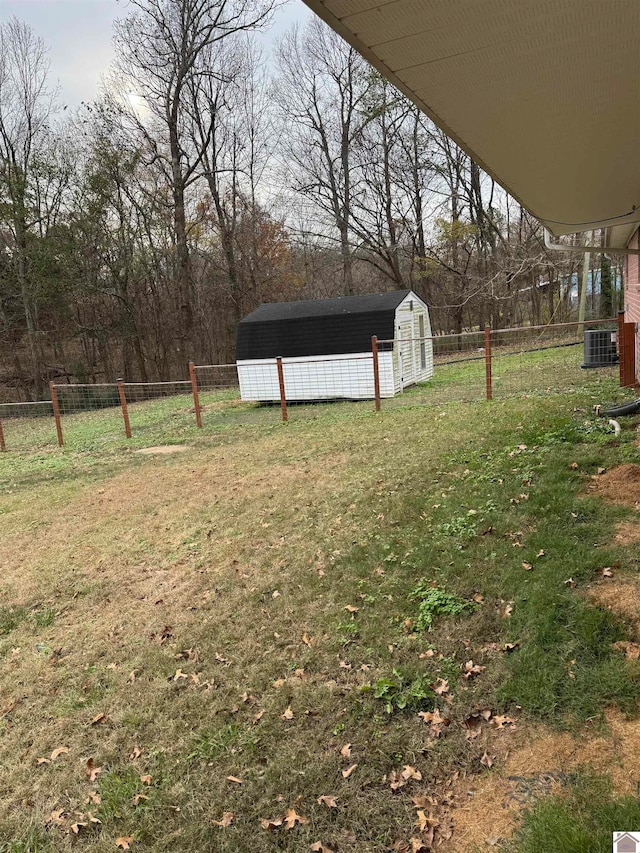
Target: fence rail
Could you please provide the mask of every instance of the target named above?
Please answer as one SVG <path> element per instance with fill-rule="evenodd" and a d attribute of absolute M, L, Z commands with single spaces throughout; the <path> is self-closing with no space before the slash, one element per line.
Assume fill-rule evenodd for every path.
<path fill-rule="evenodd" d="M 51 400 L 0 404 L 0 451 L 12 450 L 15 422 L 49 421 L 53 430 L 46 434 L 63 446 L 66 427 L 74 424 L 73 416 L 88 413 L 111 418 L 109 428 L 123 431 L 127 439 L 145 427 L 147 404 L 157 403 L 159 417 L 181 416 L 185 425 L 193 415 L 198 429 L 211 417 L 220 417 L 234 410 L 247 413 L 257 403 L 280 407 L 283 422 L 289 420 L 289 406 L 338 400 L 373 401 L 377 410 L 406 405 L 440 405 L 447 402 L 492 399 L 518 394 L 570 391 L 592 379 L 620 375 L 620 386 L 634 382 L 634 366 L 629 364 L 629 328 L 618 319 L 465 332 L 455 334 L 379 340 L 372 337 L 371 352 L 324 356 L 269 359 L 239 364 L 201 365 L 189 364 L 188 380 L 83 384 L 50 384 Z M 594 350 L 597 369 L 592 371 L 581 360 L 586 331 L 604 330 L 604 335 L 594 337 L 602 351 Z"/>

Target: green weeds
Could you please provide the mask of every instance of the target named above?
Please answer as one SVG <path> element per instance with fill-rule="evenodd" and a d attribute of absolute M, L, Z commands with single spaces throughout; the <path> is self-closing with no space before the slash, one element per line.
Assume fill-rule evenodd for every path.
<path fill-rule="evenodd" d="M 431 629 L 435 619 L 443 617 L 457 616 L 462 613 L 469 612 L 473 609 L 473 604 L 452 593 L 431 584 L 427 579 L 423 578 L 411 592 L 409 596 L 410 600 L 419 602 L 418 613 L 415 623 L 416 629 L 422 631 Z"/>
<path fill-rule="evenodd" d="M 361 688 L 363 692 L 371 692 L 374 698 L 384 702 L 386 713 L 390 715 L 395 711 L 411 710 L 413 711 L 430 709 L 434 707 L 433 693 L 429 686 L 431 679 L 423 675 L 417 675 L 411 676 L 394 668 L 392 677 L 381 677 L 372 685 Z"/>

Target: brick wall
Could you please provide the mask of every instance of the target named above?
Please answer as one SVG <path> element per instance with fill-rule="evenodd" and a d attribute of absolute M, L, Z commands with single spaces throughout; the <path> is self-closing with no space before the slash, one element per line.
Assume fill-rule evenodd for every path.
<path fill-rule="evenodd" d="M 626 259 L 625 284 L 625 318 L 627 322 L 640 323 L 640 255 L 628 255 Z M 637 378 L 640 383 L 640 334 L 636 334 L 636 358 Z M 637 230 L 629 245 L 630 248 L 640 249 L 640 230 Z"/>

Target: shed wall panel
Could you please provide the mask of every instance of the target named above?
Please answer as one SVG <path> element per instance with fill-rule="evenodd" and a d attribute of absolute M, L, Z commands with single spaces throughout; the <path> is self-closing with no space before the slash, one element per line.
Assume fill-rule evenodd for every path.
<path fill-rule="evenodd" d="M 283 358 L 283 369 L 286 399 L 290 402 L 324 400 L 353 400 L 374 398 L 373 355 L 367 352 L 291 359 Z M 276 360 L 272 358 L 237 361 L 241 398 L 246 401 L 274 402 L 280 399 Z M 381 352 L 379 356 L 379 368 L 381 397 L 394 397 L 393 352 Z"/>

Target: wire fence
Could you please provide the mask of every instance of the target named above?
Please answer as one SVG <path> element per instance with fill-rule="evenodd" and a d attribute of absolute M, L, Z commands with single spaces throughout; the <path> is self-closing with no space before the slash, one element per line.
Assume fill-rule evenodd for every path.
<path fill-rule="evenodd" d="M 307 357 L 259 359 L 219 365 L 189 365 L 189 378 L 179 381 L 135 383 L 121 381 L 98 384 L 50 384 L 51 399 L 37 402 L 0 404 L 0 450 L 35 451 L 56 443 L 77 448 L 107 444 L 119 436 L 144 442 L 164 433 L 171 421 L 173 439 L 192 434 L 193 426 L 219 428 L 289 419 L 289 407 L 296 406 L 296 417 L 313 416 L 318 403 L 357 401 L 382 411 L 408 405 L 440 405 L 451 402 L 501 398 L 516 395 L 535 395 L 612 387 L 612 381 L 619 376 L 621 386 L 635 382 L 635 366 L 627 363 L 632 340 L 623 346 L 626 325 L 620 319 L 468 332 L 458 334 L 415 338 L 403 335 L 387 340 L 372 339 L 371 352 Z"/>

